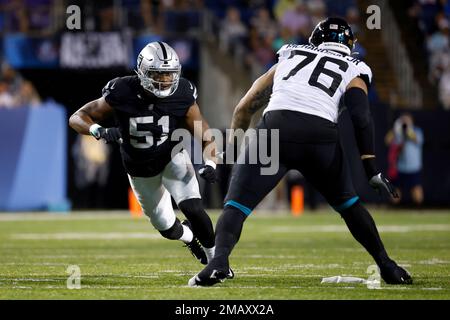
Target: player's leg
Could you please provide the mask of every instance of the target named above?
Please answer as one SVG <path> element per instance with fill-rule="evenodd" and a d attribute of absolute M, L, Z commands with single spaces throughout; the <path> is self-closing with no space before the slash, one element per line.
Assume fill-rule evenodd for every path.
<path fill-rule="evenodd" d="M 408 186 L 408 189 L 410 189 L 410 193 L 413 204 L 418 206 L 422 205 L 424 199 L 424 195 L 423 190 L 421 183 L 420 170 L 419 172 L 415 172 L 407 174 L 405 174 L 406 178 L 406 182 Z"/>
<path fill-rule="evenodd" d="M 410 283 L 411 279 L 407 272 L 396 264 L 388 255 L 383 244 L 374 221 L 370 214 L 359 201 L 359 197 L 355 193 L 349 170 L 339 143 L 317 145 L 307 161 L 303 162 L 299 168 L 307 179 L 322 193 L 329 203 L 341 216 L 345 222 L 354 238 L 367 250 L 380 268 L 381 275 L 386 282 L 391 284 L 400 283 Z"/>
<path fill-rule="evenodd" d="M 207 260 L 200 261 L 205 264 L 213 258 L 215 249 L 214 229 L 210 218 L 204 209 L 202 202 L 198 183 L 192 163 L 187 152 L 185 150 L 175 155 L 165 168 L 162 177 L 162 182 L 174 199 L 180 209 L 188 220 L 194 234 L 197 237 L 205 252 Z M 194 252 L 197 248 L 191 248 Z"/>
<path fill-rule="evenodd" d="M 424 198 L 423 189 L 421 185 L 415 185 L 411 190 L 411 196 L 413 200 L 413 202 L 417 205 L 422 205 Z"/>
<path fill-rule="evenodd" d="M 186 226 L 182 225 L 178 218 L 177 219 L 172 207 L 171 198 L 169 193 L 161 183 L 161 174 L 154 177 L 136 177 L 128 176 L 132 188 L 135 195 L 145 214 L 149 219 L 151 223 L 161 234 L 164 237 L 171 240 L 179 240 L 185 243 L 190 243 L 193 239 L 193 232 Z"/>
<path fill-rule="evenodd" d="M 189 280 L 189 285 L 194 286 L 204 286 L 213 285 L 227 278 L 234 277 L 230 274 L 229 263 L 229 257 L 234 247 L 239 240 L 245 220 L 266 195 L 275 187 L 287 171 L 285 167 L 281 165 L 277 173 L 273 175 L 265 175 L 261 174 L 261 170 L 264 166 L 259 163 L 255 164 L 240 164 L 243 157 L 249 158 L 249 151 L 256 150 L 249 145 L 233 168 L 228 192 L 225 198 L 223 213 L 219 218 L 216 227 L 216 253 L 214 258 L 200 273 Z M 257 143 L 258 139 L 254 139 L 250 144 Z"/>

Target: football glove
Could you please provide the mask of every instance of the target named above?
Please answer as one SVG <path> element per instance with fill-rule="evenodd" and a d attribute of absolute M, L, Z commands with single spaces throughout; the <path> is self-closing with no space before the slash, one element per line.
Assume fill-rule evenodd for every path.
<path fill-rule="evenodd" d="M 98 140 L 103 139 L 107 144 L 112 143 L 121 143 L 122 139 L 121 134 L 119 128 L 105 128 L 94 124 L 89 130 L 92 136 L 93 136 Z"/>
<path fill-rule="evenodd" d="M 215 163 L 209 160 L 207 160 L 205 164 L 198 171 L 200 176 L 208 182 L 211 183 L 215 183 L 216 181 L 216 176 Z"/>
<path fill-rule="evenodd" d="M 396 192 L 395 188 L 392 184 L 382 173 L 378 173 L 378 174 L 373 176 L 369 181 L 369 185 L 378 193 L 381 194 L 381 189 L 384 188 L 393 198 L 397 198 L 399 197 L 397 192 Z"/>

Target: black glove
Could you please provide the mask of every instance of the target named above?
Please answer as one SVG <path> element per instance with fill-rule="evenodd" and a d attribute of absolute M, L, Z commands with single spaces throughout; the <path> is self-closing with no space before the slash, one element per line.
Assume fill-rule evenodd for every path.
<path fill-rule="evenodd" d="M 206 164 L 205 164 L 198 171 L 200 176 L 208 182 L 211 183 L 215 183 L 216 181 L 216 171 L 214 167 L 210 165 Z"/>
<path fill-rule="evenodd" d="M 378 173 L 378 174 L 373 176 L 369 181 L 369 185 L 373 188 L 380 194 L 381 194 L 381 189 L 384 188 L 393 198 L 397 198 L 399 197 L 396 191 L 394 186 L 392 184 L 382 173 Z"/>
<path fill-rule="evenodd" d="M 121 135 L 119 128 L 112 127 L 114 128 L 99 128 L 100 136 L 101 139 L 105 139 L 104 140 L 107 144 L 112 143 L 120 143 L 122 138 Z"/>
<path fill-rule="evenodd" d="M 112 143 L 121 143 L 122 139 L 121 134 L 119 128 L 108 128 L 98 127 L 96 131 L 92 135 L 98 140 L 103 139 L 107 144 Z"/>

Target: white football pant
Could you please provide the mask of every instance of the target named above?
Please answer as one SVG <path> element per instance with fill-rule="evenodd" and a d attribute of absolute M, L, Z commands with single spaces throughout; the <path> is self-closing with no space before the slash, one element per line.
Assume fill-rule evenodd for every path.
<path fill-rule="evenodd" d="M 183 150 L 182 152 L 176 154 L 159 175 L 152 177 L 133 177 L 128 175 L 130 183 L 136 197 L 144 212 L 149 218 L 151 223 L 157 230 L 162 231 L 166 230 L 173 226 L 176 219 L 171 200 L 172 195 L 177 205 L 184 200 L 196 198 L 201 199 L 198 182 L 196 178 L 195 171 L 187 151 Z"/>

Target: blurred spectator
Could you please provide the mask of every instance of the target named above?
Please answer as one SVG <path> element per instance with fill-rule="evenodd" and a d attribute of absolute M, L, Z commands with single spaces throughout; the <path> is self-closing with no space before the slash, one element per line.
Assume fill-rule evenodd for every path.
<path fill-rule="evenodd" d="M 263 38 L 268 37 L 274 37 L 277 33 L 278 28 L 276 22 L 271 18 L 269 10 L 265 8 L 260 8 L 256 11 L 256 15 L 252 18 L 250 23 L 251 27 L 255 29 L 259 36 Z"/>
<path fill-rule="evenodd" d="M 161 25 L 162 19 L 160 19 L 159 10 L 160 2 L 156 3 L 151 0 L 140 0 L 140 9 L 141 17 L 140 17 L 143 21 L 143 28 L 146 33 L 159 33 L 161 29 Z"/>
<path fill-rule="evenodd" d="M 0 107 L 7 108 L 12 108 L 24 106 L 38 106 L 41 102 L 40 98 L 31 82 L 24 80 L 18 72 L 4 62 L 1 69 L 0 80 Z"/>
<path fill-rule="evenodd" d="M 402 194 L 409 193 L 414 204 L 421 205 L 423 201 L 423 189 L 421 183 L 422 159 L 422 148 L 424 140 L 422 130 L 413 124 L 413 117 L 409 114 L 404 114 L 395 121 L 393 129 L 389 131 L 386 137 L 386 143 L 389 147 L 390 151 L 390 167 L 388 171 L 389 179 L 397 186 L 400 198 L 394 202 L 401 202 Z"/>
<path fill-rule="evenodd" d="M 445 110 L 450 110 L 450 70 L 448 67 L 441 77 L 439 81 L 439 98 Z"/>
<path fill-rule="evenodd" d="M 297 1 L 298 0 L 276 0 L 276 2 L 274 6 L 274 14 L 275 18 L 279 21 L 281 21 L 282 18 L 286 11 L 294 9 L 296 5 Z"/>
<path fill-rule="evenodd" d="M 352 30 L 354 35 L 357 37 L 361 31 L 359 25 L 360 20 L 360 16 L 359 9 L 356 7 L 349 7 L 346 12 L 346 20 L 350 26 Z"/>
<path fill-rule="evenodd" d="M 252 30 L 250 37 L 250 45 L 252 50 L 252 54 L 250 56 L 250 64 L 256 62 L 263 69 L 255 72 L 255 74 L 264 72 L 271 67 L 271 66 L 275 61 L 275 57 L 276 59 L 275 53 L 272 48 L 272 43 L 275 37 L 267 37 L 263 38 L 259 37 L 256 31 Z"/>
<path fill-rule="evenodd" d="M 435 18 L 439 12 L 440 8 L 440 4 L 438 0 L 419 0 L 418 2 L 420 5 L 419 16 L 420 26 L 426 35 L 433 33 L 436 29 Z"/>
<path fill-rule="evenodd" d="M 441 16 L 437 18 L 439 30 L 427 38 L 427 43 L 426 43 L 430 58 L 429 59 L 429 78 L 432 83 L 435 84 L 439 81 L 443 71 L 445 71 L 449 66 L 450 61 L 449 50 L 450 49 L 449 42 L 449 21 L 445 17 Z"/>
<path fill-rule="evenodd" d="M 225 19 L 222 22 L 221 28 L 219 36 L 220 42 L 220 46 L 224 51 L 228 52 L 231 50 L 233 51 L 234 47 L 238 44 L 242 44 L 248 32 L 246 27 L 241 20 L 240 13 L 238 9 L 233 7 L 229 7 L 227 11 Z"/>
<path fill-rule="evenodd" d="M 437 19 L 438 31 L 429 36 L 427 40 L 427 48 L 429 52 L 433 53 L 447 49 L 449 46 L 449 21 L 445 16 L 441 15 Z"/>
<path fill-rule="evenodd" d="M 327 9 L 326 5 L 323 0 L 309 0 L 307 4 L 308 11 L 310 12 L 311 18 L 311 26 L 315 27 L 318 23 L 326 18 L 326 13 Z"/>
<path fill-rule="evenodd" d="M 46 34 L 50 32 L 53 25 L 54 8 L 55 0 L 25 0 L 26 11 L 29 24 L 29 30 L 32 32 L 38 32 L 42 34 Z"/>
<path fill-rule="evenodd" d="M 311 25 L 310 16 L 307 10 L 307 8 L 303 0 L 297 0 L 295 6 L 285 11 L 282 17 L 281 16 L 280 24 L 282 28 L 286 27 L 295 35 L 300 35 L 298 34 L 305 35 L 311 32 Z"/>
<path fill-rule="evenodd" d="M 15 101 L 13 96 L 10 92 L 8 83 L 3 79 L 0 78 L 0 108 L 11 108 L 15 107 Z"/>
<path fill-rule="evenodd" d="M 29 23 L 27 15 L 27 12 L 24 0 L 0 0 L 0 8 L 3 14 L 3 18 L 4 20 L 3 24 L 6 32 L 18 32 L 25 33 L 29 31 Z"/>
<path fill-rule="evenodd" d="M 287 28 L 282 28 L 280 31 L 279 35 L 276 37 L 272 43 L 272 47 L 275 52 L 277 52 L 283 45 L 288 44 L 300 43 L 299 38 L 295 37 L 291 31 Z"/>

